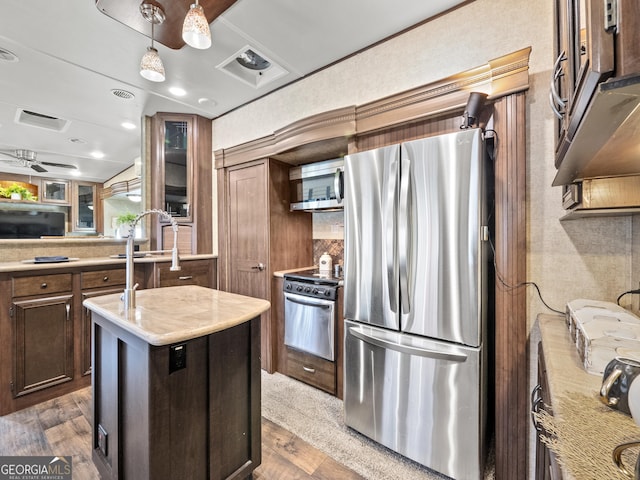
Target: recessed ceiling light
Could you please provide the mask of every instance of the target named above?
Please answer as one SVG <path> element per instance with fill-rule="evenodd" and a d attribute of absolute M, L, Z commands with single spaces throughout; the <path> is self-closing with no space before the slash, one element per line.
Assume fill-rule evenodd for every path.
<path fill-rule="evenodd" d="M 89 154 L 94 158 L 99 159 L 100 159 L 104 158 L 105 154 L 103 152 L 99 151 L 94 151 Z"/>
<path fill-rule="evenodd" d="M 135 124 L 132 122 L 124 121 L 126 122 L 121 123 L 121 126 L 126 129 L 131 130 L 136 129 L 136 124 Z"/>
<path fill-rule="evenodd" d="M 179 87 L 170 87 L 169 89 L 170 93 L 174 95 L 175 96 L 181 97 L 186 95 L 186 91 L 183 89 Z"/>

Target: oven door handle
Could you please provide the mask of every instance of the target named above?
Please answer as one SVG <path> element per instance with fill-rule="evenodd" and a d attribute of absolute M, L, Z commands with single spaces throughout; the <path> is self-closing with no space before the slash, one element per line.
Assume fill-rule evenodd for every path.
<path fill-rule="evenodd" d="M 328 309 L 332 307 L 334 303 L 333 301 L 319 300 L 315 301 L 311 300 L 306 300 L 300 299 L 291 295 L 285 295 L 285 299 L 294 303 L 296 303 L 304 306 L 325 308 Z"/>

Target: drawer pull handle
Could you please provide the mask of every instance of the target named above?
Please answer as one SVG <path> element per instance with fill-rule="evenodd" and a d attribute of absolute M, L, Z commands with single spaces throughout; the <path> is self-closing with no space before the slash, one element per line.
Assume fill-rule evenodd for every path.
<path fill-rule="evenodd" d="M 43 282 L 40 286 L 41 289 L 46 289 L 47 287 L 47 283 L 45 282 Z"/>
<path fill-rule="evenodd" d="M 109 278 L 108 276 L 104 276 L 103 279 L 104 282 L 106 282 L 110 279 Z"/>
<path fill-rule="evenodd" d="M 310 367 L 308 367 L 303 365 L 303 370 L 309 373 L 315 374 L 315 369 Z"/>
<path fill-rule="evenodd" d="M 178 277 L 178 279 L 183 281 L 186 280 L 190 280 L 194 277 L 190 275 L 188 276 L 182 276 Z"/>

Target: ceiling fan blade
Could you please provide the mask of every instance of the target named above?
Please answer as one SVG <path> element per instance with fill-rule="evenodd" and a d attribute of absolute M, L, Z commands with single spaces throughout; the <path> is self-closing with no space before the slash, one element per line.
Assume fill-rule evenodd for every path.
<path fill-rule="evenodd" d="M 49 166 L 65 168 L 76 169 L 78 168 L 75 165 L 65 164 L 56 163 L 41 161 L 40 164 Z"/>
<path fill-rule="evenodd" d="M 0 151 L 1 156 L 2 155 L 5 155 L 12 158 L 17 159 L 18 157 L 14 154 L 8 152 Z"/>
<path fill-rule="evenodd" d="M 41 173 L 46 172 L 48 171 L 42 167 L 38 164 L 31 164 L 30 167 L 34 170 Z"/>

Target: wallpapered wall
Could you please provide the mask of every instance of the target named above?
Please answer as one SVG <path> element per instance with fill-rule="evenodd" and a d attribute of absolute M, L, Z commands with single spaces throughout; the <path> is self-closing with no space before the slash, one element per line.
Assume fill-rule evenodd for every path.
<path fill-rule="evenodd" d="M 486 63 L 490 60 L 528 46 L 532 47 L 529 74 L 530 87 L 527 94 L 526 148 L 527 280 L 538 284 L 547 303 L 560 311 L 571 299 L 584 298 L 612 301 L 623 291 L 638 287 L 640 280 L 640 217 L 617 217 L 584 219 L 562 222 L 561 189 L 550 187 L 554 177 L 554 119 L 548 104 L 548 89 L 553 61 L 553 2 L 549 0 L 475 0 L 467 5 L 260 99 L 214 121 L 214 149 L 230 147 L 271 133 L 277 129 L 308 116 L 341 107 L 361 104 L 425 84 Z M 547 311 L 530 287 L 527 292 L 527 321 L 532 334 L 530 352 L 535 357 L 535 321 L 538 313 Z M 622 305 L 637 307 L 638 299 L 627 294 Z M 536 375 L 533 357 L 530 363 L 532 378 Z"/>

